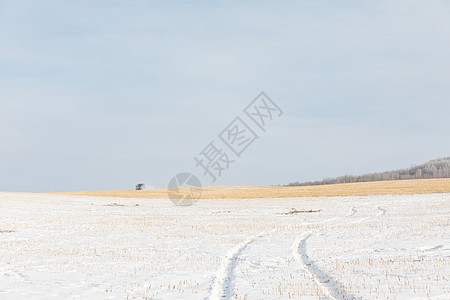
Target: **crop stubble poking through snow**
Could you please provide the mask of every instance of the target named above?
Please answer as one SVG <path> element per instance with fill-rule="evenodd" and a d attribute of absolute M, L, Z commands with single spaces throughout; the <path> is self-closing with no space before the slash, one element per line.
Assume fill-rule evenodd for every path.
<path fill-rule="evenodd" d="M 193 207 L 175 207 L 168 200 L 154 200 L 0 193 L 0 299 L 37 298 L 56 299 L 77 297 L 94 299 L 98 298 L 199 299 L 271 299 L 364 298 L 371 299 L 448 298 L 450 294 L 450 241 L 449 232 L 450 194 L 283 199 L 201 200 Z M 305 213 L 290 214 L 291 210 Z"/>

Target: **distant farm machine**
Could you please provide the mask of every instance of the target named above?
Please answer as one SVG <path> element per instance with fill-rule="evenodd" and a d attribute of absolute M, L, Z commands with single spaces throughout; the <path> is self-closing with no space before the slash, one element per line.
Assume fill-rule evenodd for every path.
<path fill-rule="evenodd" d="M 145 184 L 141 183 L 139 185 L 138 183 L 135 187 L 136 190 L 144 190 L 145 188 Z"/>

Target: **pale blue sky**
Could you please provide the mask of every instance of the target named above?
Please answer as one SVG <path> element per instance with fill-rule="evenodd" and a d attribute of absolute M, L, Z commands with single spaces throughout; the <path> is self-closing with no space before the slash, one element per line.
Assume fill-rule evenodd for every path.
<path fill-rule="evenodd" d="M 130 189 L 139 181 L 157 187 L 165 187 L 173 175 L 183 171 L 197 173 L 205 186 L 211 184 L 195 166 L 194 157 L 225 128 L 260 91 L 264 91 L 284 110 L 284 115 L 270 124 L 268 129 L 215 184 L 222 185 L 268 185 L 395 169 L 439 157 L 450 156 L 450 100 L 450 1 L 257 1 L 146 1 L 0 1 L 0 191 L 64 191 Z"/>

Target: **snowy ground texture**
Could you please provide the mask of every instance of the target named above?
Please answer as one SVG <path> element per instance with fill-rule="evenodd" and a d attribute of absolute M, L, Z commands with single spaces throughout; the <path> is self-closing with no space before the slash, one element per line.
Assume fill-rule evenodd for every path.
<path fill-rule="evenodd" d="M 450 299 L 450 194 L 280 199 L 219 200 L 202 200 L 192 207 L 176 207 L 168 200 L 79 197 L 0 193 L 0 299 L 299 299 Z"/>

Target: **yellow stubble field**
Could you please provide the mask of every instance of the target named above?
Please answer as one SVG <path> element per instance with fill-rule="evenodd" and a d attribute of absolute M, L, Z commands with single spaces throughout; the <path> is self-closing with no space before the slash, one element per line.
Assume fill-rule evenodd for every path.
<path fill-rule="evenodd" d="M 302 197 L 343 196 L 385 195 L 445 193 L 450 193 L 450 178 L 445 179 L 432 179 L 410 180 L 385 181 L 324 185 L 312 186 L 284 187 L 286 186 L 208 186 L 202 187 L 202 193 L 200 199 L 236 199 L 259 198 L 279 198 Z M 135 198 L 164 199 L 168 198 L 167 189 L 155 189 L 151 190 L 129 190 L 113 191 L 69 192 L 60 194 L 65 194 L 85 196 L 108 197 Z"/>

